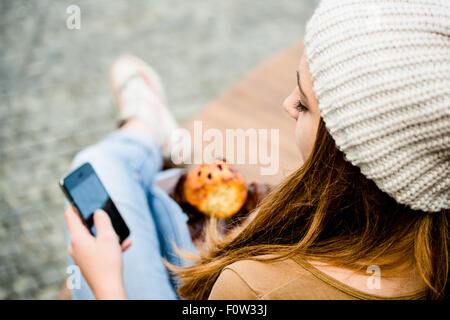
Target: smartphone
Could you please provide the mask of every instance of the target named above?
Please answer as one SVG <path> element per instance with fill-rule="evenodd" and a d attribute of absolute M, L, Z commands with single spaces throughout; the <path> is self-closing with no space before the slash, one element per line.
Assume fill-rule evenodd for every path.
<path fill-rule="evenodd" d="M 59 184 L 70 203 L 75 206 L 92 235 L 96 236 L 95 226 L 93 222 L 93 215 L 96 210 L 101 209 L 105 211 L 110 217 L 113 227 L 119 238 L 120 244 L 128 237 L 130 233 L 129 229 L 102 183 L 91 164 L 85 163 L 61 179 Z"/>

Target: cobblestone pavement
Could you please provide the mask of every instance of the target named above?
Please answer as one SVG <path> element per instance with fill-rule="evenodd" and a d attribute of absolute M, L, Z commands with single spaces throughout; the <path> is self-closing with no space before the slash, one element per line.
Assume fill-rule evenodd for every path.
<path fill-rule="evenodd" d="M 134 1 L 20 0 L 0 0 L 0 286 L 0 299 L 29 298 L 50 299 L 56 296 L 65 278 L 66 249 L 63 215 L 63 197 L 56 182 L 67 169 L 72 158 L 77 151 L 94 142 L 114 128 L 116 114 L 108 84 L 108 67 L 120 53 L 132 53 L 151 63 L 161 74 L 167 88 L 170 107 L 181 122 L 192 116 L 211 99 L 252 68 L 282 48 L 300 39 L 305 21 L 311 14 L 318 1 L 240 0 L 215 1 L 199 0 Z M 81 30 L 70 30 L 66 27 L 67 7 L 73 3 L 81 8 Z"/>

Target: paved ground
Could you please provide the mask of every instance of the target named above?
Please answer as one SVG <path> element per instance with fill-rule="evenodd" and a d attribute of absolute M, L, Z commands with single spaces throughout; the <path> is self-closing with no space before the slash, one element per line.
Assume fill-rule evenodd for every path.
<path fill-rule="evenodd" d="M 177 118 L 182 121 L 193 115 L 211 99 L 249 70 L 277 51 L 299 39 L 303 31 L 303 26 L 318 1 L 314 0 L 257 0 L 247 1 L 235 0 L 219 1 L 197 0 L 136 1 L 18 0 L 0 0 L 0 299 L 29 298 L 47 299 L 55 297 L 65 277 L 65 261 L 66 257 L 63 216 L 63 197 L 57 185 L 58 179 L 67 169 L 71 159 L 77 151 L 95 141 L 114 128 L 116 112 L 108 86 L 108 67 L 119 54 L 129 52 L 141 57 L 155 66 L 167 85 L 170 105 Z M 76 3 L 81 9 L 81 30 L 68 30 L 66 26 L 66 7 Z"/>

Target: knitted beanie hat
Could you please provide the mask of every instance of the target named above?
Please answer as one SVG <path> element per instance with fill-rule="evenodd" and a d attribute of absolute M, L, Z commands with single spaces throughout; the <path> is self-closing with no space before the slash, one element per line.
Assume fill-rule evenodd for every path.
<path fill-rule="evenodd" d="M 417 210 L 435 212 L 450 208 L 450 0 L 323 0 L 306 26 L 305 52 L 313 82 L 313 88 L 319 103 L 319 108 L 327 129 L 348 161 L 359 168 L 366 177 L 374 181 L 379 188 L 400 203 Z"/>

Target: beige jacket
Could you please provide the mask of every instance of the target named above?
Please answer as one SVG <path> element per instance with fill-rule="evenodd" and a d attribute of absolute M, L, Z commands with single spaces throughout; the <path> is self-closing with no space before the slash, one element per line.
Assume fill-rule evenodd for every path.
<path fill-rule="evenodd" d="M 386 298 L 362 292 L 332 278 L 306 262 L 298 258 L 272 262 L 267 262 L 248 260 L 244 260 L 236 262 L 224 268 L 213 287 L 208 299 L 217 300 L 227 300 L 232 299 L 241 300 L 276 300 L 280 299 L 287 300 L 333 300 L 380 299 L 398 300 L 401 299 L 423 299 L 424 295 L 420 292 L 411 295 Z"/>

